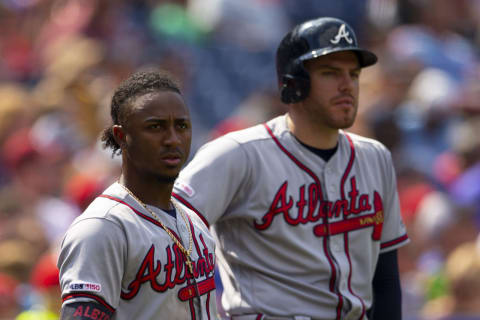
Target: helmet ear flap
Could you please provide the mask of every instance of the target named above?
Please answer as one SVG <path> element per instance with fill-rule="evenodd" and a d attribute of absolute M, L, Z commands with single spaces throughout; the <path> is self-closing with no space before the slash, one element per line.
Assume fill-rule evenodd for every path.
<path fill-rule="evenodd" d="M 280 91 L 281 91 L 281 101 L 287 104 L 294 103 L 298 102 L 304 99 L 308 96 L 310 88 L 310 83 L 308 74 L 305 74 L 305 76 L 294 76 L 290 74 L 282 75 L 282 83 Z"/>

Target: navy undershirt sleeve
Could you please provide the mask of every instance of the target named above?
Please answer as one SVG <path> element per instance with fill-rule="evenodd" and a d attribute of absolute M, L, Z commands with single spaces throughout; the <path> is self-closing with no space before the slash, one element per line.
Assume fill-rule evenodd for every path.
<path fill-rule="evenodd" d="M 109 320 L 113 318 L 113 313 L 104 306 L 98 303 L 91 301 L 87 301 L 83 302 L 78 302 L 62 305 L 60 319 L 63 320 Z"/>
<path fill-rule="evenodd" d="M 388 319 L 391 320 L 402 320 L 401 309 L 401 289 L 398 265 L 397 250 L 393 250 L 385 253 L 380 254 L 373 281 L 373 293 L 374 299 L 372 308 L 368 311 L 369 319 L 378 320 Z"/>

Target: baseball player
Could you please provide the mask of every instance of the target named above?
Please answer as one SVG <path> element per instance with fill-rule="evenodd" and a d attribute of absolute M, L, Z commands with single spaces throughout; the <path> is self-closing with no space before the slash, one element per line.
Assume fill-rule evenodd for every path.
<path fill-rule="evenodd" d="M 285 36 L 278 47 L 276 61 L 282 101 L 288 105 L 288 113 L 256 126 L 228 134 L 204 145 L 181 173 L 174 186 L 174 197 L 199 214 L 212 229 L 217 245 L 218 264 L 224 289 L 222 305 L 230 319 L 401 319 L 401 298 L 396 249 L 409 241 L 400 216 L 395 174 L 389 151 L 379 142 L 343 131 L 354 123 L 357 110 L 360 70 L 377 62 L 377 55 L 358 47 L 354 31 L 342 20 L 324 17 L 300 24 Z M 203 186 L 209 180 L 208 189 Z"/>
<path fill-rule="evenodd" d="M 58 262 L 63 301 L 61 319 L 84 320 L 99 319 L 136 320 L 181 319 L 204 320 L 217 318 L 214 276 L 215 259 L 214 250 L 214 241 L 207 227 L 197 215 L 171 198 L 173 183 L 189 154 L 191 139 L 191 126 L 189 113 L 177 85 L 168 74 L 150 71 L 135 73 L 117 89 L 112 99 L 111 110 L 113 125 L 105 130 L 102 137 L 106 147 L 111 147 L 114 154 L 122 153 L 122 173 L 119 179 L 103 192 L 73 223 L 64 237 Z"/>

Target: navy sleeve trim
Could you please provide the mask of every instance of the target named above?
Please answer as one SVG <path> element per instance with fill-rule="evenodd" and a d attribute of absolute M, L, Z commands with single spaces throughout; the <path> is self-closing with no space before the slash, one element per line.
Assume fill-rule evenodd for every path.
<path fill-rule="evenodd" d="M 63 302 L 65 302 L 72 299 L 79 298 L 87 298 L 95 300 L 97 302 L 105 307 L 111 312 L 115 312 L 115 309 L 102 298 L 96 295 L 88 293 L 77 292 L 75 293 L 71 293 L 66 295 L 62 297 Z"/>
<path fill-rule="evenodd" d="M 404 235 L 396 239 L 386 242 L 385 242 L 380 245 L 381 249 L 382 249 L 386 248 L 391 247 L 398 244 L 406 241 L 409 239 L 407 234 L 404 234 Z"/>
<path fill-rule="evenodd" d="M 110 320 L 113 316 L 113 312 L 109 311 L 105 306 L 98 303 L 94 301 L 84 301 L 82 302 L 76 302 L 68 304 L 62 306 L 60 318 L 62 320 Z"/>

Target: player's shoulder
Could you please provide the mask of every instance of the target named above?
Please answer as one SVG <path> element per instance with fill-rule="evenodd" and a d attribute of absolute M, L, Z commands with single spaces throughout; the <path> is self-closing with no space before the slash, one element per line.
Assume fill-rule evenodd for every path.
<path fill-rule="evenodd" d="M 389 167 L 393 165 L 392 157 L 391 153 L 388 149 L 384 144 L 377 140 L 356 134 L 352 133 L 346 133 L 342 131 L 345 140 L 346 140 L 353 144 L 356 156 L 360 161 L 374 161 L 379 164 L 383 164 L 384 166 Z"/>
<path fill-rule="evenodd" d="M 128 207 L 121 205 L 123 196 L 120 192 L 118 183 L 114 183 L 104 190 L 101 195 L 97 196 L 82 213 L 82 214 L 73 221 L 72 226 L 81 222 L 96 221 L 103 221 L 109 224 L 111 223 L 119 225 L 122 218 L 122 216 L 129 215 Z"/>
<path fill-rule="evenodd" d="M 195 155 L 194 160 L 204 163 L 211 163 L 221 161 L 223 162 L 235 159 L 241 159 L 245 162 L 253 154 L 261 152 L 264 148 L 265 143 L 271 141 L 271 134 L 268 132 L 275 129 L 278 131 L 278 126 L 274 125 L 280 121 L 280 117 L 271 120 L 267 123 L 258 124 L 241 130 L 231 132 L 217 138 L 206 143 L 200 147 Z"/>
<path fill-rule="evenodd" d="M 217 139 L 218 140 L 228 140 L 235 141 L 236 143 L 241 145 L 258 142 L 271 139 L 272 134 L 278 135 L 282 132 L 287 131 L 286 120 L 286 115 L 282 115 L 268 121 L 268 122 L 259 124 L 243 129 L 231 132 Z"/>
<path fill-rule="evenodd" d="M 370 152 L 386 154 L 390 154 L 390 152 L 383 143 L 375 139 L 359 135 L 354 133 L 341 131 L 341 133 L 346 139 L 351 141 L 356 151 L 365 152 Z"/>

